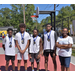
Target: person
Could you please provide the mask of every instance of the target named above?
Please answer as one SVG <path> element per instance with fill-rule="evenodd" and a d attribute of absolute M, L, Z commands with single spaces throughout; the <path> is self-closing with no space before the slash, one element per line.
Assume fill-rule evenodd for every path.
<path fill-rule="evenodd" d="M 43 43 L 44 53 L 43 54 L 45 58 L 45 69 L 47 72 L 48 68 L 48 59 L 49 53 L 51 57 L 53 62 L 55 72 L 57 70 L 56 57 L 56 45 L 55 44 L 57 40 L 57 36 L 56 32 L 52 30 L 52 27 L 50 23 L 49 22 L 46 26 L 46 30 L 48 31 L 44 32 L 43 38 L 41 39 L 43 39 Z"/>
<path fill-rule="evenodd" d="M 38 30 L 36 29 L 33 30 L 33 35 L 30 40 L 31 42 L 30 41 L 29 54 L 30 61 L 31 63 L 32 71 L 34 71 L 34 58 L 36 60 L 37 64 L 37 71 L 39 71 L 40 64 L 39 63 L 40 59 L 40 55 L 42 51 L 42 40 L 38 35 Z"/>
<path fill-rule="evenodd" d="M 28 53 L 28 49 L 30 41 L 29 42 L 30 37 L 29 33 L 28 33 L 24 30 L 26 30 L 26 25 L 23 23 L 22 22 L 19 26 L 20 30 L 20 32 L 19 32 L 15 35 L 16 45 L 18 49 L 17 58 L 18 62 L 17 66 L 18 64 L 18 71 L 20 71 L 20 68 L 22 57 L 23 56 L 24 63 L 25 71 L 27 71 L 27 67 Z"/>
<path fill-rule="evenodd" d="M 56 43 L 56 45 L 58 48 L 59 49 L 58 52 L 59 57 L 61 65 L 61 71 L 65 71 L 65 67 L 67 72 L 68 71 L 71 69 L 69 69 L 71 57 L 72 51 L 72 47 L 73 41 L 72 37 L 68 36 L 68 30 L 69 29 L 65 28 L 62 30 L 62 37 L 59 37 Z"/>
<path fill-rule="evenodd" d="M 13 29 L 9 28 L 8 27 L 8 31 L 7 29 L 9 36 L 6 36 L 3 41 L 3 45 L 2 46 L 5 52 L 6 67 L 5 69 L 7 72 L 9 64 L 9 60 L 11 60 L 13 71 L 15 71 L 15 62 L 14 64 L 15 56 L 15 40 L 13 36 L 12 37 Z"/>

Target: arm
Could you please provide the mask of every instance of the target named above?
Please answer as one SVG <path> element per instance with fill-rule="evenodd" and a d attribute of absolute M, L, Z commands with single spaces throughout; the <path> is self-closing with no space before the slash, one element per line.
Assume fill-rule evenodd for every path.
<path fill-rule="evenodd" d="M 59 48 L 61 49 L 65 49 L 72 48 L 72 44 L 67 44 L 69 45 L 65 45 L 62 47 Z"/>
<path fill-rule="evenodd" d="M 21 52 L 21 49 L 19 45 L 17 39 L 16 41 L 16 45 L 20 52 Z"/>
<path fill-rule="evenodd" d="M 43 50 L 42 47 L 42 39 L 40 39 L 40 49 L 39 53 L 40 55 Z"/>
<path fill-rule="evenodd" d="M 2 46 L 5 52 L 5 45 L 3 44 Z"/>
<path fill-rule="evenodd" d="M 27 44 L 24 50 L 23 51 L 25 52 L 27 48 L 28 48 L 30 44 L 30 39 L 29 41 L 28 39 Z"/>

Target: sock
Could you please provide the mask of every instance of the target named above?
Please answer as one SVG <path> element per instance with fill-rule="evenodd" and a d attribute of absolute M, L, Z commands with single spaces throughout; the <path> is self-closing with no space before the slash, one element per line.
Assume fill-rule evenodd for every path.
<path fill-rule="evenodd" d="M 34 69 L 31 70 L 34 71 Z"/>
<path fill-rule="evenodd" d="M 38 69 L 37 71 L 39 71 Z"/>

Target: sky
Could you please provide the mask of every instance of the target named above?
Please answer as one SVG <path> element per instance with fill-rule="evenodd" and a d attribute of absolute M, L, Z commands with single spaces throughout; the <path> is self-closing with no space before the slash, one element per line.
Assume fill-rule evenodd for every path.
<path fill-rule="evenodd" d="M 35 8 L 35 11 L 37 7 L 39 7 L 39 11 L 46 10 L 51 11 L 49 10 L 54 10 L 54 4 L 34 4 Z M 47 14 L 39 14 L 39 18 L 38 16 L 37 20 L 39 23 L 43 20 L 41 19 L 43 19 L 51 15 Z M 70 4 L 59 4 L 59 6 L 55 8 L 57 9 L 55 10 L 60 10 L 61 8 L 66 6 L 70 6 Z M 11 8 L 10 4 L 0 4 L 0 9 L 2 8 L 6 8 L 5 7 L 12 9 Z M 58 13 L 58 11 L 56 11 L 56 16 Z M 57 3 L 56 6 L 58 5 Z"/>

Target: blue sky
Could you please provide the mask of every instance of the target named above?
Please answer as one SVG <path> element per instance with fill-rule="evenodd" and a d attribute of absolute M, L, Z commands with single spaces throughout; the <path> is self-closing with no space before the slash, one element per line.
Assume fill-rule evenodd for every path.
<path fill-rule="evenodd" d="M 39 10 L 54 10 L 54 4 L 34 4 L 35 6 L 35 11 L 38 6 L 39 8 Z M 45 15 L 43 14 L 39 14 L 39 18 L 37 19 L 39 23 L 40 23 L 42 19 L 46 18 L 47 16 L 51 16 L 49 14 Z M 59 5 L 56 9 L 56 10 L 60 10 L 61 8 L 66 6 L 70 6 L 70 4 L 59 4 Z M 11 9 L 11 8 L 10 4 L 0 4 L 0 9 L 3 8 L 7 7 Z M 58 11 L 56 11 L 56 16 L 58 13 Z M 57 3 L 56 6 L 58 5 Z"/>

